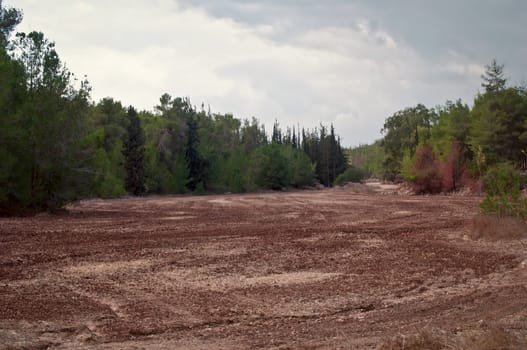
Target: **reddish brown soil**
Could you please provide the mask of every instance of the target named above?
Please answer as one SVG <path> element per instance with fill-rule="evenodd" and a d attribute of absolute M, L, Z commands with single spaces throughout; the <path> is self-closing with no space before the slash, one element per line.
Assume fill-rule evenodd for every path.
<path fill-rule="evenodd" d="M 252 349 L 256 348 L 297 349 L 351 349 L 374 348 L 382 337 L 415 332 L 424 327 L 437 327 L 452 333 L 479 327 L 482 322 L 495 323 L 522 336 L 527 335 L 527 262 L 526 241 L 473 241 L 464 239 L 477 208 L 478 198 L 434 196 L 361 195 L 346 189 L 320 191 L 193 197 L 153 197 L 138 199 L 84 201 L 71 206 L 67 215 L 0 219 L 0 349 L 178 349 Z"/>

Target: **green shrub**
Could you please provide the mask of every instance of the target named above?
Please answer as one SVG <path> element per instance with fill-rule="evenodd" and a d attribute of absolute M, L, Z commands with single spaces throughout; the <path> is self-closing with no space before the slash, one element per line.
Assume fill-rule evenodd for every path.
<path fill-rule="evenodd" d="M 510 163 L 501 163 L 489 169 L 483 179 L 484 186 L 486 190 L 486 196 L 480 205 L 483 214 L 499 217 L 517 217 L 523 219 L 527 219 L 527 200 L 521 198 L 520 183 L 520 173 Z"/>
<path fill-rule="evenodd" d="M 360 168 L 355 167 L 351 166 L 353 167 L 350 167 L 336 178 L 334 184 L 337 185 L 341 185 L 345 183 L 352 182 L 359 182 L 363 179 L 368 175 L 366 171 Z"/>
<path fill-rule="evenodd" d="M 250 176 L 249 180 L 254 187 L 265 189 L 280 190 L 289 186 L 291 182 L 291 178 L 290 165 L 283 151 L 285 146 L 277 144 L 271 144 L 259 148 L 254 152 L 251 158 L 250 169 Z"/>

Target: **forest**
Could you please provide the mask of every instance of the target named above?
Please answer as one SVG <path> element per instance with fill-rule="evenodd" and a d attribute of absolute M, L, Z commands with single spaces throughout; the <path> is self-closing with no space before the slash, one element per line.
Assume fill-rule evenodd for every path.
<path fill-rule="evenodd" d="M 42 32 L 15 33 L 15 27 L 22 21 L 22 11 L 1 5 L 0 1 L 0 163 L 0 211 L 37 210 L 53 210 L 80 198 L 109 198 L 127 195 L 242 192 L 269 189 L 275 190 L 312 186 L 317 182 L 329 187 L 348 166 L 339 139 L 332 126 L 321 125 L 311 129 L 292 126 L 282 129 L 277 120 L 269 134 L 257 118 L 241 120 L 230 114 L 213 113 L 202 104 L 198 109 L 188 98 L 163 94 L 153 111 L 138 111 L 132 106 L 124 106 L 110 96 L 94 103 L 91 99 L 91 87 L 86 78 L 79 80 L 66 67 L 59 57 L 54 44 Z"/>
<path fill-rule="evenodd" d="M 435 193 L 455 191 L 468 187 L 476 187 L 481 185 L 481 181 L 493 168 L 505 168 L 518 176 L 522 186 L 526 185 L 525 174 L 527 167 L 527 88 L 523 86 L 509 86 L 505 77 L 504 66 L 494 60 L 484 68 L 487 68 L 482 76 L 482 92 L 478 92 L 471 107 L 461 100 L 451 101 L 433 108 L 428 108 L 421 104 L 403 109 L 387 118 L 381 130 L 383 138 L 370 145 L 363 145 L 347 150 L 352 164 L 367 173 L 386 180 L 411 183 L 417 193 Z"/>
<path fill-rule="evenodd" d="M 53 210 L 71 201 L 83 198 L 112 198 L 126 195 L 236 193 L 268 189 L 274 190 L 309 187 L 318 183 L 329 186 L 372 176 L 388 181 L 409 182 L 417 193 L 438 193 L 478 187 L 489 170 L 504 165 L 517 172 L 527 170 L 527 90 L 525 86 L 510 86 L 505 78 L 504 67 L 495 60 L 486 66 L 482 86 L 471 106 L 459 99 L 431 108 L 419 104 L 398 111 L 386 119 L 381 131 L 382 138 L 372 144 L 344 150 L 333 126 L 320 125 L 310 129 L 296 125 L 283 129 L 277 119 L 269 133 L 257 118 L 240 120 L 231 114 L 214 113 L 202 103 L 198 108 L 186 97 L 176 97 L 163 93 L 153 111 L 139 111 L 110 97 L 94 102 L 91 98 L 91 87 L 87 79 L 77 79 L 62 62 L 53 44 L 42 32 L 15 33 L 15 28 L 22 20 L 22 10 L 2 6 L 0 1 L 0 163 L 0 211 L 35 210 Z M 525 186 L 525 177 L 519 179 Z"/>

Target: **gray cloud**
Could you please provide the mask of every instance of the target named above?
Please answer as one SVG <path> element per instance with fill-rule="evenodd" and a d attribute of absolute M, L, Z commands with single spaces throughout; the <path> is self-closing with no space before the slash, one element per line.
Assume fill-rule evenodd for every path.
<path fill-rule="evenodd" d="M 283 126 L 301 124 L 307 126 L 333 122 L 345 145 L 369 142 L 377 138 L 384 119 L 399 109 L 419 103 L 431 106 L 459 97 L 470 103 L 479 87 L 483 66 L 494 57 L 506 63 L 506 70 L 516 84 L 526 79 L 523 66 L 527 56 L 527 33 L 523 28 L 527 12 L 527 4 L 520 0 L 417 1 L 280 0 L 180 0 L 118 0 L 112 1 L 18 0 L 15 5 L 23 8 L 26 15 L 22 30 L 40 29 L 56 42 L 59 52 L 73 72 L 79 75 L 87 74 L 94 87 L 94 98 L 112 96 L 141 108 L 151 109 L 163 92 L 190 97 L 196 104 L 209 103 L 214 111 L 234 113 L 238 117 L 256 116 L 270 127 L 277 117 Z"/>

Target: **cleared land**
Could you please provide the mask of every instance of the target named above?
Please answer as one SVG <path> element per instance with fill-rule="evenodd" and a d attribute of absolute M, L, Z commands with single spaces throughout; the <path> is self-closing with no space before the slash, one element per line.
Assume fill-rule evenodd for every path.
<path fill-rule="evenodd" d="M 194 197 L 153 197 L 138 199 L 84 201 L 71 206 L 67 215 L 0 219 L 0 349 L 24 348 L 77 349 L 251 349 L 255 348 L 334 349 L 374 348 L 380 339 L 399 334 L 412 334 L 425 327 L 439 328 L 452 334 L 494 323 L 521 337 L 527 336 L 527 241 L 484 242 L 464 239 L 480 198 L 463 197 L 356 194 L 350 188 L 333 190 Z"/>

